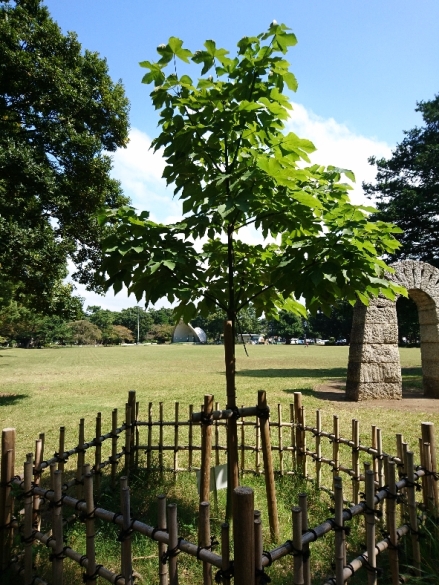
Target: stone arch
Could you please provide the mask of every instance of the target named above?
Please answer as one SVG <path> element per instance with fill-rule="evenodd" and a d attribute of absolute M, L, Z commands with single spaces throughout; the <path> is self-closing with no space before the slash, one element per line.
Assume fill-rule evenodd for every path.
<path fill-rule="evenodd" d="M 354 309 L 346 388 L 346 397 L 350 400 L 363 400 L 377 398 L 389 398 L 400 399 L 402 395 L 402 385 L 398 343 L 398 330 L 396 310 L 396 302 L 379 297 L 371 300 L 368 307 L 358 302 Z M 423 378 L 424 396 L 439 398 L 439 270 L 424 262 L 408 260 L 392 265 L 396 272 L 388 276 L 392 281 L 405 287 L 417 306 L 420 326 L 421 357 Z"/>

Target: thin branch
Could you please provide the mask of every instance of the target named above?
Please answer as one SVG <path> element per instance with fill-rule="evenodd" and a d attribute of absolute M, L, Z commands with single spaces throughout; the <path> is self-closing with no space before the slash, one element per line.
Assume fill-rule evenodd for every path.
<path fill-rule="evenodd" d="M 251 297 L 241 305 L 237 308 L 237 312 L 238 312 L 248 305 L 256 298 L 266 291 L 275 286 L 276 285 L 272 284 L 265 287 Z"/>
<path fill-rule="evenodd" d="M 265 219 L 269 217 L 275 216 L 284 213 L 282 211 L 270 213 L 264 216 L 258 216 L 253 219 L 246 222 L 238 226 L 236 229 L 237 230 L 252 224 L 259 220 L 261 220 Z"/>

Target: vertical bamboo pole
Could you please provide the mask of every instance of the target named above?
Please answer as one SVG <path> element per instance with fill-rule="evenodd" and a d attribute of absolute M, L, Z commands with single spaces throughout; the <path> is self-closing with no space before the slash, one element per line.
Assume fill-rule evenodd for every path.
<path fill-rule="evenodd" d="M 88 561 L 88 563 L 85 575 L 85 583 L 93 583 L 96 579 L 96 565 L 95 542 L 94 500 L 93 493 L 93 476 L 91 473 L 87 473 L 84 478 L 84 488 L 86 504 L 86 554 Z"/>
<path fill-rule="evenodd" d="M 64 544 L 63 539 L 63 528 L 62 505 L 61 499 L 62 497 L 62 480 L 63 474 L 61 470 L 55 470 L 53 467 L 53 478 L 54 504 L 52 512 L 52 534 L 55 539 L 55 547 L 53 551 L 52 564 L 52 582 L 57 585 L 62 585 L 63 581 L 63 548 Z"/>
<path fill-rule="evenodd" d="M 293 545 L 294 549 L 293 556 L 294 563 L 293 572 L 293 585 L 304 585 L 303 564 L 302 537 L 302 512 L 300 507 L 293 507 L 292 510 L 293 534 Z"/>
<path fill-rule="evenodd" d="M 404 464 L 402 447 L 403 439 L 403 435 L 399 433 L 397 434 L 396 435 L 396 442 L 397 456 L 401 461 L 398 465 L 398 476 L 400 479 L 404 473 Z"/>
<path fill-rule="evenodd" d="M 227 509 L 226 514 L 227 518 L 231 518 L 233 497 L 233 491 L 239 484 L 238 452 L 237 427 L 237 418 L 233 416 L 227 420 L 227 454 L 228 476 L 227 501 Z M 224 322 L 224 341 L 227 394 L 227 408 L 234 410 L 236 406 L 235 369 L 236 365 L 234 347 L 235 343 L 234 334 L 234 327 L 232 319 Z"/>
<path fill-rule="evenodd" d="M 428 489 L 427 482 L 428 480 L 427 475 L 423 475 L 421 479 L 422 491 L 422 495 L 423 505 L 426 510 L 428 507 Z M 424 445 L 422 438 L 423 437 L 419 437 L 419 443 L 420 463 L 423 468 L 426 468 Z M 407 490 L 403 490 L 404 492 Z"/>
<path fill-rule="evenodd" d="M 306 448 L 306 433 L 305 428 L 306 424 L 305 413 L 305 408 L 303 405 L 300 410 L 300 419 L 302 428 L 302 432 L 301 433 L 302 437 L 301 442 L 302 440 L 303 460 L 303 475 L 305 478 L 308 477 L 307 463 Z"/>
<path fill-rule="evenodd" d="M 14 441 L 15 429 L 4 429 L 2 433 L 1 475 L 0 488 L 0 569 L 2 570 L 9 564 L 13 534 L 11 523 L 12 518 L 13 502 L 10 483 L 14 473 L 15 448 Z"/>
<path fill-rule="evenodd" d="M 140 433 L 139 429 L 140 429 L 139 425 L 136 424 L 135 431 L 135 467 L 138 468 L 139 466 L 139 450 L 138 448 L 140 444 Z M 139 419 L 139 404 L 140 404 L 137 400 L 135 407 L 135 417 L 136 423 Z"/>
<path fill-rule="evenodd" d="M 297 450 L 296 441 L 296 429 L 295 425 L 297 421 L 295 417 L 295 405 L 290 403 L 290 411 L 291 439 L 291 443 L 292 451 L 291 449 L 292 459 L 292 470 L 297 471 L 297 455 L 296 448 Z"/>
<path fill-rule="evenodd" d="M 339 450 L 340 444 L 340 433 L 339 418 L 336 414 L 333 417 L 333 433 L 334 437 L 333 442 L 333 470 L 332 468 L 333 476 L 333 485 L 334 483 L 334 478 L 339 476 L 340 462 Z"/>
<path fill-rule="evenodd" d="M 304 464 L 305 456 L 303 450 L 303 433 L 301 428 L 302 420 L 302 394 L 299 392 L 294 392 L 294 414 L 296 429 L 296 457 L 298 472 L 304 475 Z"/>
<path fill-rule="evenodd" d="M 240 487 L 234 489 L 233 515 L 234 553 L 234 581 L 235 585 L 254 585 L 255 581 L 254 532 L 254 496 L 252 488 Z"/>
<path fill-rule="evenodd" d="M 260 426 L 259 419 L 256 415 L 255 420 L 255 471 L 257 475 L 260 475 Z"/>
<path fill-rule="evenodd" d="M 430 452 L 431 456 L 430 461 L 431 470 L 435 475 L 437 472 L 437 463 L 436 444 L 434 430 L 434 424 L 431 422 L 422 422 L 421 424 L 422 438 L 424 443 L 430 443 Z M 434 512 L 436 516 L 439 514 L 439 489 L 438 482 L 433 479 L 432 481 L 434 502 Z"/>
<path fill-rule="evenodd" d="M 278 436 L 279 458 L 279 465 L 280 475 L 282 476 L 284 475 L 283 456 L 283 429 L 282 412 L 282 408 L 281 404 L 278 404 Z"/>
<path fill-rule="evenodd" d="M 120 478 L 121 490 L 121 508 L 123 517 L 121 543 L 121 556 L 122 574 L 125 580 L 125 585 L 133 585 L 132 565 L 131 542 L 131 537 L 129 533 L 131 521 L 130 498 L 130 491 L 127 482 L 127 477 L 125 476 Z"/>
<path fill-rule="evenodd" d="M 309 552 L 310 550 L 308 542 L 307 544 L 303 545 L 303 571 L 304 585 L 311 585 L 311 580 L 310 561 Z M 307 498 L 307 494 L 302 492 L 299 496 L 299 506 L 301 510 L 302 524 L 302 535 L 308 530 L 308 519 Z"/>
<path fill-rule="evenodd" d="M 372 425 L 372 431 L 371 435 L 372 441 L 372 447 L 373 449 L 377 449 L 377 429 L 376 425 Z M 372 468 L 374 472 L 375 476 L 374 478 L 376 482 L 377 480 L 378 482 L 378 462 L 375 454 L 373 454 L 372 459 Z"/>
<path fill-rule="evenodd" d="M 77 499 L 83 499 L 83 470 L 85 459 L 85 452 L 84 447 L 85 437 L 84 422 L 84 418 L 81 418 L 79 424 L 79 433 L 78 448 L 77 457 L 76 480 L 76 495 Z"/>
<path fill-rule="evenodd" d="M 373 569 L 368 569 L 368 585 L 376 585 L 377 581 L 377 574 L 375 570 L 376 566 L 375 530 L 375 518 L 374 509 L 375 485 L 374 483 L 375 473 L 372 469 L 368 469 L 365 473 L 365 480 L 366 502 L 367 509 L 365 514 L 366 532 L 366 539 L 368 559 L 369 566 Z"/>
<path fill-rule="evenodd" d="M 177 510 L 177 504 L 168 504 L 167 508 L 168 510 L 168 525 L 169 537 L 168 550 L 175 551 L 178 545 L 178 533 Z M 177 556 L 174 554 L 169 557 L 169 585 L 178 585 Z"/>
<path fill-rule="evenodd" d="M 147 469 L 149 470 L 151 469 L 151 465 L 152 449 L 151 451 L 152 443 L 152 402 L 149 402 L 148 407 L 148 422 L 147 445 Z"/>
<path fill-rule="evenodd" d="M 126 403 L 125 408 L 125 416 L 126 424 L 125 433 L 124 464 L 124 473 L 128 477 L 131 469 L 131 447 L 132 437 L 131 414 L 131 405 L 128 403 Z"/>
<path fill-rule="evenodd" d="M 130 416 L 129 421 L 127 419 L 127 423 L 129 422 L 130 426 L 130 437 L 129 450 L 130 454 L 129 461 L 129 468 L 134 469 L 136 447 L 135 443 L 136 431 L 137 426 L 136 423 L 136 391 L 130 390 L 128 396 L 128 403 L 130 407 Z"/>
<path fill-rule="evenodd" d="M 202 548 L 208 547 L 211 545 L 210 528 L 210 509 L 209 502 L 203 500 L 199 505 L 199 535 L 198 546 Z M 207 562 L 203 562 L 203 585 L 212 585 L 212 569 L 211 564 Z"/>
<path fill-rule="evenodd" d="M 336 581 L 337 585 L 343 585 L 344 581 L 343 574 L 345 563 L 345 539 L 343 513 L 343 494 L 342 481 L 340 477 L 334 477 L 334 494 L 335 516 L 335 555 L 334 553 L 335 561 L 335 565 Z"/>
<path fill-rule="evenodd" d="M 360 444 L 359 425 L 358 419 L 352 419 L 352 440 L 353 444 L 352 451 L 352 468 L 354 475 L 352 478 L 352 500 L 354 504 L 359 504 L 360 474 L 359 451 Z"/>
<path fill-rule="evenodd" d="M 164 470 L 163 451 L 163 433 L 164 429 L 163 424 L 164 419 L 163 408 L 163 402 L 160 402 L 159 405 L 159 465 L 160 471 L 162 474 Z"/>
<path fill-rule="evenodd" d="M 431 455 L 430 444 L 424 442 L 423 445 L 424 457 L 424 461 L 425 469 L 427 473 L 426 481 L 427 493 L 427 509 L 430 513 L 434 513 L 434 503 L 433 478 L 431 475 Z"/>
<path fill-rule="evenodd" d="M 219 427 L 218 420 L 214 420 L 215 438 L 215 464 L 216 466 L 220 465 L 220 459 L 219 444 L 220 446 L 219 439 Z M 215 410 L 219 410 L 219 404 L 217 401 L 215 404 Z"/>
<path fill-rule="evenodd" d="M 118 413 L 117 409 L 113 409 L 112 414 L 112 431 L 111 438 L 112 436 L 111 455 L 111 481 L 113 489 L 115 488 L 116 480 L 117 462 L 118 464 L 117 455 L 117 444 L 118 436 L 116 433 L 118 426 Z"/>
<path fill-rule="evenodd" d="M 158 544 L 159 576 L 159 585 L 168 585 L 168 567 L 167 563 L 162 563 L 163 556 L 166 551 L 166 545 L 160 541 Z M 166 495 L 160 495 L 157 497 L 158 509 L 158 514 L 157 529 L 163 531 L 167 531 L 166 508 Z"/>
<path fill-rule="evenodd" d="M 94 469 L 95 477 L 94 484 L 96 491 L 99 497 L 101 486 L 101 479 L 102 471 L 101 473 L 102 451 L 102 444 L 100 438 L 102 434 L 102 417 L 101 412 L 98 412 L 96 418 L 96 432 L 95 436 L 97 441 L 95 448 L 95 460 Z"/>
<path fill-rule="evenodd" d="M 178 463 L 179 441 L 179 402 L 175 402 L 175 407 L 174 416 L 175 420 L 174 431 L 174 460 L 173 465 L 175 478 L 178 470 Z"/>
<path fill-rule="evenodd" d="M 254 536 L 255 540 L 254 544 L 255 556 L 255 563 L 256 583 L 260 583 L 260 577 L 262 574 L 263 567 L 262 566 L 263 542 L 262 533 L 262 525 L 260 517 L 254 519 Z"/>
<path fill-rule="evenodd" d="M 65 427 L 61 425 L 59 432 L 59 445 L 58 456 L 62 459 L 59 459 L 58 464 L 58 469 L 62 472 L 64 472 L 65 463 L 64 461 L 63 454 L 65 451 Z"/>
<path fill-rule="evenodd" d="M 202 430 L 202 446 L 200 478 L 200 502 L 208 502 L 210 495 L 210 477 L 211 461 L 212 439 L 212 416 L 214 399 L 213 395 L 205 395 L 204 398 Z"/>
<path fill-rule="evenodd" d="M 274 475 L 271 446 L 269 421 L 268 417 L 262 416 L 260 418 L 262 447 L 263 453 L 264 471 L 269 518 L 271 539 L 276 542 L 279 538 L 279 526 Z M 258 392 L 258 408 L 262 414 L 268 412 L 268 408 L 265 391 L 262 390 Z"/>
<path fill-rule="evenodd" d="M 221 526 L 221 554 L 222 564 L 221 569 L 224 575 L 222 579 L 223 585 L 230 585 L 230 580 L 225 574 L 229 571 L 230 565 L 230 543 L 229 524 L 224 522 Z"/>
<path fill-rule="evenodd" d="M 316 485 L 318 490 L 321 485 L 321 469 L 322 465 L 321 460 L 322 455 L 321 446 L 321 435 L 320 435 L 322 428 L 321 414 L 321 410 L 319 408 L 316 412 L 316 431 L 315 440 L 316 462 Z"/>
<path fill-rule="evenodd" d="M 241 472 L 240 474 L 242 478 L 242 476 L 245 469 L 245 431 L 244 417 L 242 417 L 238 423 L 240 427 L 241 431 L 240 458 L 240 470 Z"/>
<path fill-rule="evenodd" d="M 392 581 L 392 585 L 399 585 L 399 563 L 397 546 L 398 542 L 396 515 L 396 499 L 397 495 L 396 484 L 396 474 L 394 461 L 389 461 L 388 456 L 385 456 L 385 463 L 384 467 L 385 471 L 385 480 L 388 487 L 389 495 L 386 502 L 386 524 L 390 542 L 389 549 L 389 559 Z"/>
<path fill-rule="evenodd" d="M 43 442 L 41 438 L 36 440 L 35 445 L 34 477 L 34 486 L 38 487 L 40 485 L 41 475 L 40 464 L 41 466 L 43 451 Z M 41 501 L 39 495 L 33 495 L 33 519 L 32 524 L 34 529 L 39 530 L 40 524 L 40 503 Z"/>
<path fill-rule="evenodd" d="M 378 484 L 381 488 L 384 484 L 384 476 L 383 457 L 382 436 L 382 432 L 380 428 L 377 428 L 376 433 L 377 431 L 377 459 L 378 473 L 377 478 Z"/>
<path fill-rule="evenodd" d="M 33 497 L 31 492 L 32 486 L 33 464 L 33 453 L 28 453 L 24 465 L 24 531 L 23 535 L 24 539 L 24 581 L 25 585 L 29 585 L 32 581 L 33 563 L 32 553 L 33 535 L 33 513 L 32 509 L 33 505 Z"/>
<path fill-rule="evenodd" d="M 421 559 L 418 532 L 418 525 L 417 510 L 415 490 L 415 485 L 414 456 L 413 452 L 408 451 L 406 456 L 407 466 L 407 478 L 409 482 L 409 485 L 406 490 L 407 496 L 407 501 L 409 516 L 411 531 L 411 535 L 413 555 L 413 562 L 415 574 L 420 577 L 421 573 Z"/>

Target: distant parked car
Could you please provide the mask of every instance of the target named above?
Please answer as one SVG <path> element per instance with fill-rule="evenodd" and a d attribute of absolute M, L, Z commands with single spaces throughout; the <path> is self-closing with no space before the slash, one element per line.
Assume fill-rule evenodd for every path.
<path fill-rule="evenodd" d="M 340 339 L 336 341 L 336 345 L 348 345 L 347 340 L 345 339 Z"/>

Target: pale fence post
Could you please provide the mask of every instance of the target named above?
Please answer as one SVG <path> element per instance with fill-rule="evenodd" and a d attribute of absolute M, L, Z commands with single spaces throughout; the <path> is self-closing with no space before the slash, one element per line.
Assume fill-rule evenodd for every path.
<path fill-rule="evenodd" d="M 376 562 L 375 531 L 375 485 L 374 483 L 375 473 L 372 469 L 368 469 L 365 473 L 366 506 L 365 514 L 366 530 L 366 538 L 368 561 L 368 585 L 376 585 L 377 581 Z"/>
<path fill-rule="evenodd" d="M 300 507 L 293 507 L 292 510 L 293 534 L 293 568 L 293 585 L 304 585 L 303 564 L 302 535 L 302 512 Z"/>
<path fill-rule="evenodd" d="M 233 523 L 234 545 L 234 585 L 255 585 L 255 574 L 254 523 L 254 498 L 253 489 L 241 486 L 234 489 L 233 496 Z"/>
<path fill-rule="evenodd" d="M 210 475 L 211 461 L 212 439 L 212 416 L 214 400 L 213 395 L 204 395 L 204 401 L 201 434 L 202 443 L 201 448 L 201 459 L 200 482 L 200 502 L 208 502 L 210 494 Z"/>
<path fill-rule="evenodd" d="M 13 507 L 13 499 L 11 495 L 11 480 L 14 475 L 15 457 L 15 428 L 5 428 L 2 432 L 0 486 L 0 550 L 1 560 L 0 569 L 4 569 L 10 561 L 10 557 L 13 534 L 12 526 L 11 526 Z"/>

